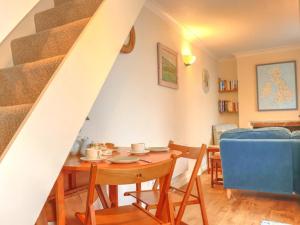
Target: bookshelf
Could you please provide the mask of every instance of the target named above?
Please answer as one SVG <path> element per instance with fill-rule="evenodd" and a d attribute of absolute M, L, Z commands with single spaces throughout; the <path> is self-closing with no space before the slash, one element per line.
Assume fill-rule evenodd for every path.
<path fill-rule="evenodd" d="M 219 90 L 219 93 L 226 93 L 237 92 L 238 91 L 237 87 L 236 89 L 230 90 Z"/>
<path fill-rule="evenodd" d="M 222 113 L 238 113 L 238 102 L 229 100 L 219 100 L 219 112 Z"/>
<path fill-rule="evenodd" d="M 237 92 L 238 90 L 238 81 L 236 80 L 223 80 L 219 78 L 218 81 L 219 86 L 217 87 L 219 87 L 219 91 L 220 93 L 225 92 Z"/>
<path fill-rule="evenodd" d="M 221 95 L 224 93 L 237 93 L 238 91 L 238 81 L 236 80 L 223 80 L 219 78 L 218 81 L 218 90 L 220 94 L 219 96 L 218 107 L 219 113 L 238 113 L 238 102 L 232 99 L 225 98 L 225 97 Z"/>

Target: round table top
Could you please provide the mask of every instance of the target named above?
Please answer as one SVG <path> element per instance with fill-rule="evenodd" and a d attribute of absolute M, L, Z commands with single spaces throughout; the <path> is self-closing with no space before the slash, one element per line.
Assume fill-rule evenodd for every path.
<path fill-rule="evenodd" d="M 168 150 L 170 151 L 162 152 L 150 152 L 144 155 L 137 155 L 137 157 L 143 160 L 143 159 L 148 161 L 150 162 L 141 161 L 135 162 L 137 163 L 119 164 L 114 164 L 108 161 L 109 160 L 104 160 L 97 163 L 98 168 L 106 168 L 113 169 L 132 168 L 146 166 L 155 163 L 161 162 L 165 160 L 170 159 L 171 155 L 174 154 L 178 157 L 180 157 L 182 153 L 182 152 L 174 150 Z M 91 166 L 91 162 L 83 161 L 81 160 L 79 155 L 75 155 L 75 156 L 70 155 L 67 159 L 64 165 L 63 170 L 66 171 L 89 171 Z M 129 156 L 130 154 L 129 152 L 130 148 L 119 148 L 115 151 L 114 151 L 112 156 L 108 156 L 107 158 L 113 157 L 116 156 Z"/>

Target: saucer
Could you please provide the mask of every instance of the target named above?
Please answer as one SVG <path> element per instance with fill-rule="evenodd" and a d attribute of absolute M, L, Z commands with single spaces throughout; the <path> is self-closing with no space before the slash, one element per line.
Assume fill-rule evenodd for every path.
<path fill-rule="evenodd" d="M 148 151 L 153 152 L 165 152 L 169 151 L 169 148 L 167 147 L 150 147 L 152 148 L 147 148 Z"/>
<path fill-rule="evenodd" d="M 130 151 L 127 152 L 133 155 L 144 155 L 149 153 L 150 151 L 145 149 L 143 152 L 134 152 L 130 150 Z"/>
<path fill-rule="evenodd" d="M 80 157 L 80 160 L 90 162 L 99 162 L 104 160 L 106 158 L 101 157 L 96 159 L 90 159 L 86 157 Z"/>
<path fill-rule="evenodd" d="M 139 161 L 140 159 L 136 157 L 132 156 L 117 156 L 113 157 L 107 160 L 110 161 L 111 163 L 122 164 L 135 163 Z"/>

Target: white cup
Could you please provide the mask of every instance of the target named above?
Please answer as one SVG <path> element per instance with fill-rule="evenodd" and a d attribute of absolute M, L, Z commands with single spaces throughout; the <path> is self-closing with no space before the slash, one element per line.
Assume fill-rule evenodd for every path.
<path fill-rule="evenodd" d="M 96 159 L 99 157 L 99 150 L 98 150 L 94 148 L 89 148 L 87 149 L 86 150 L 86 157 L 91 160 Z"/>
<path fill-rule="evenodd" d="M 132 152 L 144 152 L 145 150 L 145 144 L 143 143 L 139 143 L 135 144 L 131 144 L 131 148 Z"/>

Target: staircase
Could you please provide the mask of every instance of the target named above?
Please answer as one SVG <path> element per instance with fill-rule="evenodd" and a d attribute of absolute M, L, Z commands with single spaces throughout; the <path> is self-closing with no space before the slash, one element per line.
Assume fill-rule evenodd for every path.
<path fill-rule="evenodd" d="M 35 24 L 37 33 L 16 39 L 11 42 L 11 48 L 13 60 L 15 66 L 10 68 L 5 68 L 0 70 L 0 158 L 16 131 L 48 82 L 77 38 L 103 0 L 54 0 L 55 6 L 54 8 L 41 12 L 35 15 Z"/>
<path fill-rule="evenodd" d="M 146 0 L 106 0 L 102 1 L 94 0 L 55 0 L 55 8 L 38 13 L 35 18 L 37 33 L 35 34 L 13 40 L 11 46 L 15 67 L 2 69 L 0 73 L 0 138 L 1 147 L 0 164 L 0 224 L 11 225 L 31 225 L 35 223 L 64 163 L 66 158 L 75 139 L 98 95 L 124 43 Z M 9 0 L 14 2 L 19 5 L 19 0 Z M 1 6 L 0 10 L 5 11 L 5 7 Z"/>

